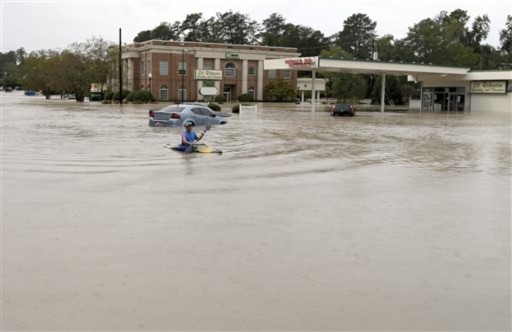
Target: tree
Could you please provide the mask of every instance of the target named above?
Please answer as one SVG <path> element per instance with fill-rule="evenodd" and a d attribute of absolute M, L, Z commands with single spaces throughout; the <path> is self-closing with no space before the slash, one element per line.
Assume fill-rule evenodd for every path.
<path fill-rule="evenodd" d="M 500 31 L 500 54 L 497 56 L 498 60 L 498 67 L 504 69 L 508 69 L 512 68 L 512 15 L 507 15 L 507 19 L 506 24 L 504 29 Z"/>
<path fill-rule="evenodd" d="M 204 42 L 212 40 L 212 35 L 210 27 L 212 24 L 213 18 L 206 20 L 203 19 L 202 13 L 195 13 L 191 14 L 188 14 L 185 19 L 181 24 L 180 29 L 185 41 L 200 42 Z"/>
<path fill-rule="evenodd" d="M 282 38 L 285 33 L 286 25 L 286 21 L 284 17 L 280 14 L 276 13 L 272 13 L 269 17 L 263 20 L 262 25 L 262 32 L 260 36 L 262 45 L 271 46 L 284 46 Z"/>
<path fill-rule="evenodd" d="M 329 46 L 328 40 L 322 32 L 303 25 L 296 25 L 291 23 L 287 23 L 283 16 L 274 12 L 267 19 L 263 20 L 261 38 L 261 44 L 266 46 L 295 47 L 304 56 L 317 56 L 323 50 L 328 48 Z"/>
<path fill-rule="evenodd" d="M 404 46 L 414 51 L 414 55 L 418 62 L 431 63 L 441 65 L 463 66 L 474 67 L 478 62 L 478 58 L 473 49 L 462 42 L 464 38 L 461 32 L 463 28 L 457 20 L 448 20 L 442 15 L 434 20 L 429 18 L 421 21 L 410 28 L 406 38 L 404 40 Z"/>
<path fill-rule="evenodd" d="M 136 42 L 142 42 L 147 41 L 152 39 L 152 31 L 150 30 L 142 30 L 144 31 L 140 31 L 134 39 L 133 41 Z"/>
<path fill-rule="evenodd" d="M 412 84 L 408 83 L 406 77 L 399 77 L 391 75 L 386 75 L 385 99 L 385 103 L 390 104 L 403 104 L 403 93 L 408 93 L 412 88 L 413 90 Z M 372 104 L 380 104 L 381 92 L 381 79 L 376 79 L 373 85 L 372 96 Z"/>
<path fill-rule="evenodd" d="M 156 27 L 152 30 L 151 35 L 151 39 L 162 40 L 179 40 L 179 36 L 181 31 L 180 27 L 180 23 L 181 22 L 177 21 L 176 22 L 172 24 L 167 22 L 162 22 Z"/>
<path fill-rule="evenodd" d="M 303 56 L 316 56 L 321 53 L 321 51 L 329 47 L 328 40 L 321 31 L 312 29 L 313 28 L 301 25 L 286 24 L 282 40 L 283 46 L 290 47 L 296 47 Z"/>
<path fill-rule="evenodd" d="M 512 15 L 507 15 L 507 19 L 505 28 L 504 29 L 500 31 L 500 37 L 501 51 L 510 54 L 512 54 Z"/>
<path fill-rule="evenodd" d="M 223 13 L 216 13 L 215 19 L 213 20 L 212 31 L 212 36 L 215 42 L 223 42 L 231 44 L 256 44 L 258 40 L 257 36 L 258 36 L 260 27 L 258 22 L 250 19 L 248 15 L 230 10 L 230 11 Z"/>
<path fill-rule="evenodd" d="M 20 67 L 20 70 L 23 77 L 22 83 L 25 89 L 30 90 L 40 91 L 49 99 L 51 95 L 61 91 L 61 86 L 60 77 L 58 72 L 59 70 L 60 60 L 58 52 L 50 50 L 46 51 L 42 50 L 37 52 L 32 52 L 24 58 L 24 60 Z"/>
<path fill-rule="evenodd" d="M 24 59 L 27 54 L 27 53 L 23 47 L 21 47 L 15 51 L 16 57 L 16 62 L 17 64 L 21 64 L 22 63 Z"/>
<path fill-rule="evenodd" d="M 368 93 L 368 82 L 370 79 L 370 75 L 341 73 L 323 73 L 324 77 L 328 78 L 327 89 L 327 94 L 341 101 L 357 101 L 365 97 Z M 338 46 L 334 46 L 321 52 L 321 57 L 332 58 L 352 59 L 352 55 Z"/>
<path fill-rule="evenodd" d="M 11 86 L 18 85 L 18 75 L 16 55 L 16 51 L 10 51 L 6 53 L 0 53 L 0 85 L 6 85 Z"/>
<path fill-rule="evenodd" d="M 273 100 L 282 101 L 295 98 L 296 97 L 296 93 L 295 89 L 292 84 L 286 81 L 282 80 L 278 80 L 270 82 L 266 87 L 265 92 L 266 96 L 268 100 Z"/>
<path fill-rule="evenodd" d="M 83 64 L 85 70 L 81 73 L 76 72 L 84 81 L 82 86 L 81 80 L 75 80 L 73 84 L 66 82 L 67 86 L 72 86 L 77 97 L 77 101 L 84 101 L 81 97 L 87 95 L 90 89 L 91 83 L 100 83 L 103 90 L 103 84 L 107 82 L 108 77 L 113 77 L 116 70 L 115 68 L 118 60 L 118 47 L 113 43 L 107 41 L 100 37 L 94 37 L 82 43 L 73 43 L 67 49 L 76 56 L 75 60 L 81 64 L 75 63 L 72 65 L 79 67 Z M 73 58 L 63 52 L 67 61 Z"/>
<path fill-rule="evenodd" d="M 350 53 L 355 57 L 359 59 L 366 59 L 371 48 L 372 43 L 377 34 L 375 30 L 377 23 L 371 20 L 366 14 L 358 13 L 359 14 L 354 14 L 347 18 L 343 23 L 343 30 L 338 33 L 334 36 L 335 42 L 338 45 L 345 51 Z"/>

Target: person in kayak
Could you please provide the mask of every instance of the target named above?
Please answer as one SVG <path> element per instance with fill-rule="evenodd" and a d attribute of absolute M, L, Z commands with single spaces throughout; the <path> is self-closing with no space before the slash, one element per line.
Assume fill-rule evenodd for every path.
<path fill-rule="evenodd" d="M 182 134 L 181 137 L 181 144 L 179 147 L 180 150 L 185 151 L 190 148 L 190 146 L 196 142 L 200 141 L 203 138 L 204 134 L 203 132 L 199 137 L 193 129 L 194 125 L 195 126 L 193 122 L 189 121 L 187 121 L 184 125 L 186 129 Z"/>

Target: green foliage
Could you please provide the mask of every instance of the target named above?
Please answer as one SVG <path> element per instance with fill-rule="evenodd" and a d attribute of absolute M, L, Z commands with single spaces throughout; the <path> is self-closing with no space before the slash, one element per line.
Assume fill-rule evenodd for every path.
<path fill-rule="evenodd" d="M 413 88 L 407 83 L 405 78 L 401 80 L 401 79 L 395 76 L 388 75 L 386 78 L 386 84 L 385 91 L 386 89 L 385 100 L 385 104 L 391 104 L 391 100 L 394 105 L 399 105 L 403 104 L 403 93 L 404 93 Z M 372 96 L 372 104 L 380 104 L 381 92 L 381 78 L 376 75 L 376 79 L 373 85 Z"/>
<path fill-rule="evenodd" d="M 336 45 L 340 46 L 344 50 L 359 59 L 364 59 L 368 58 L 368 54 L 371 49 L 371 47 L 373 40 L 376 36 L 376 32 L 375 30 L 377 23 L 371 20 L 368 15 L 359 13 L 349 16 L 343 23 L 343 29 L 336 35 L 335 40 Z"/>
<path fill-rule="evenodd" d="M 507 15 L 507 19 L 505 28 L 504 29 L 500 31 L 500 35 L 501 51 L 505 52 L 509 54 L 512 54 L 512 15 Z"/>
<path fill-rule="evenodd" d="M 239 12 L 234 12 L 231 10 L 224 13 L 217 13 L 215 18 L 213 19 L 211 27 L 211 36 L 214 42 L 226 42 L 230 44 L 256 44 L 258 40 L 257 36 L 260 28 L 258 22 L 250 19 L 250 17 L 246 14 L 242 14 Z"/>
<path fill-rule="evenodd" d="M 355 103 L 361 99 L 364 98 L 367 92 L 367 85 L 366 81 L 364 77 L 360 75 L 350 74 L 336 74 L 331 77 L 331 82 L 332 96 L 338 100 L 344 102 L 350 102 Z"/>
<path fill-rule="evenodd" d="M 4 53 L 0 52 L 0 85 L 5 86 L 16 86 L 22 84 L 22 76 L 19 70 L 19 66 L 23 61 L 26 53 L 23 47 L 17 50 Z"/>
<path fill-rule="evenodd" d="M 211 109 L 215 111 L 221 111 L 221 106 L 217 104 L 213 103 L 209 103 L 208 106 Z"/>
<path fill-rule="evenodd" d="M 292 100 L 296 97 L 296 93 L 295 89 L 291 83 L 287 81 L 281 80 L 276 80 L 271 82 L 266 86 L 265 91 L 266 95 L 266 99 L 272 101 L 279 101 Z"/>
<path fill-rule="evenodd" d="M 263 20 L 263 31 L 261 34 L 261 44 L 267 46 L 296 47 L 303 56 L 317 56 L 322 50 L 327 48 L 329 44 L 328 40 L 322 32 L 303 25 L 297 25 L 290 23 L 286 23 L 285 18 L 281 15 L 273 12 L 267 19 Z"/>
<path fill-rule="evenodd" d="M 232 113 L 240 113 L 240 106 L 241 105 L 237 104 L 233 106 L 232 109 Z"/>
<path fill-rule="evenodd" d="M 141 90 L 139 91 L 133 92 L 133 101 L 140 102 L 145 102 L 143 103 L 151 102 L 156 100 L 149 90 Z"/>
<path fill-rule="evenodd" d="M 126 97 L 126 101 L 131 102 L 133 101 L 136 93 L 138 92 L 135 91 L 133 91 L 129 93 Z"/>
<path fill-rule="evenodd" d="M 465 25 L 470 18 L 464 13 L 466 11 L 456 10 L 451 13 L 441 12 L 435 19 L 424 19 L 410 28 L 404 43 L 407 48 L 414 50 L 415 58 L 417 62 L 431 63 L 441 65 L 462 66 L 474 68 L 478 66 L 479 61 L 478 50 L 474 50 L 472 39 L 480 39 L 486 36 L 485 28 L 481 25 L 486 23 L 481 17 L 480 25 L 477 24 L 482 31 L 471 31 Z"/>
<path fill-rule="evenodd" d="M 113 98 L 114 93 L 112 91 L 109 91 L 105 92 L 104 96 L 104 100 L 112 100 Z"/>
<path fill-rule="evenodd" d="M 117 101 L 121 100 L 120 99 L 120 91 L 116 91 L 113 95 L 112 100 Z M 131 91 L 129 90 L 123 89 L 122 97 L 123 101 L 129 95 Z"/>
<path fill-rule="evenodd" d="M 221 104 L 225 102 L 226 102 L 226 97 L 223 95 L 217 95 L 216 97 L 215 95 L 214 101 L 217 103 Z"/>
<path fill-rule="evenodd" d="M 115 78 L 114 69 L 116 50 L 112 43 L 106 41 L 101 38 L 93 38 L 82 43 L 75 43 L 71 45 L 63 51 L 55 51 L 53 50 L 32 52 L 26 57 L 22 51 L 18 52 L 18 57 L 23 57 L 19 67 L 23 80 L 24 88 L 43 92 L 47 96 L 54 93 L 71 93 L 76 95 L 76 100 L 81 101 L 90 94 L 91 83 L 105 83 L 108 77 Z"/>
<path fill-rule="evenodd" d="M 238 99 L 241 102 L 254 102 L 254 98 L 252 94 L 246 93 L 241 95 L 240 95 Z"/>
<path fill-rule="evenodd" d="M 146 30 L 139 32 L 135 38 L 134 37 L 134 42 L 142 42 L 153 39 L 160 40 L 178 40 L 181 30 L 179 20 L 174 23 L 162 22 L 152 30 Z"/>

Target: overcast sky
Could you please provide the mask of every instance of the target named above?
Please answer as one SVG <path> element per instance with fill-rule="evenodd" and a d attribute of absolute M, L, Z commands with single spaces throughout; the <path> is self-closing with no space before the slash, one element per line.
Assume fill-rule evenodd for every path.
<path fill-rule="evenodd" d="M 471 17 L 487 14 L 491 21 L 491 29 L 487 42 L 495 46 L 499 45 L 499 31 L 504 28 L 507 14 L 512 14 L 512 1 L 508 0 L 368 0 L 265 0 L 237 1 L 231 0 L 141 1 L 119 1 L 115 0 L 93 1 L 84 0 L 46 1 L 1 0 L 1 47 L 3 53 L 23 46 L 27 51 L 54 48 L 63 48 L 75 41 L 81 42 L 93 36 L 101 36 L 109 40 L 118 41 L 118 28 L 123 28 L 123 42 L 131 42 L 139 31 L 151 29 L 163 21 L 172 22 L 177 20 L 182 21 L 188 13 L 202 12 L 204 17 L 214 16 L 216 12 L 232 10 L 247 14 L 253 19 L 260 22 L 274 12 L 281 13 L 288 22 L 310 26 L 330 35 L 342 29 L 343 21 L 353 13 L 364 13 L 377 23 L 377 31 L 378 35 L 391 34 L 398 38 L 404 38 L 409 27 L 423 19 L 434 16 L 442 10 L 450 11 L 459 8 L 466 10 Z"/>

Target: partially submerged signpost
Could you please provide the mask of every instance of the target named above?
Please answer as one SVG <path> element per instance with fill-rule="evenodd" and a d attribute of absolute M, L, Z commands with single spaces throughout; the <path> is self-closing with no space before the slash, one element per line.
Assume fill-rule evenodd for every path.
<path fill-rule="evenodd" d="M 216 87 L 202 87 L 200 90 L 200 94 L 204 97 L 205 101 L 207 104 L 211 102 L 218 93 L 218 91 Z"/>

